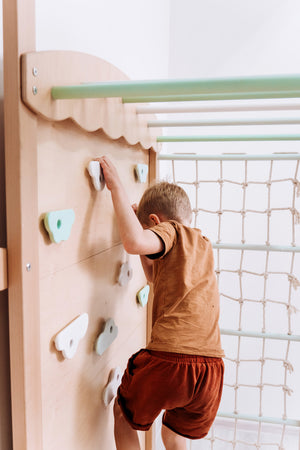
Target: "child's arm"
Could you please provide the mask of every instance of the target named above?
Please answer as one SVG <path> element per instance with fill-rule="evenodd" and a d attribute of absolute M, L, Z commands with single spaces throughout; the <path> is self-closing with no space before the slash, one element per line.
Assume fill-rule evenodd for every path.
<path fill-rule="evenodd" d="M 163 250 L 163 244 L 161 240 L 156 234 L 149 230 L 143 228 L 136 216 L 131 206 L 124 188 L 119 177 L 116 169 L 112 163 L 107 157 L 104 156 L 99 159 L 103 172 L 107 188 L 111 191 L 112 199 L 117 220 L 120 236 L 125 250 L 130 254 L 136 254 L 143 255 L 159 253 Z"/>

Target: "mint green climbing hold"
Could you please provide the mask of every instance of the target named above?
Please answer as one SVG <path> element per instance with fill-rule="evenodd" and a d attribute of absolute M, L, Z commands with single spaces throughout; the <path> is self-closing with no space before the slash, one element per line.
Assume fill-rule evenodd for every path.
<path fill-rule="evenodd" d="M 140 305 L 143 307 L 147 304 L 150 290 L 150 286 L 148 285 L 146 285 L 146 286 L 139 290 L 137 294 L 137 299 Z"/>
<path fill-rule="evenodd" d="M 59 243 L 59 242 L 68 240 L 71 232 L 71 229 L 75 219 L 75 213 L 72 209 L 62 210 L 47 212 L 44 218 L 44 223 L 45 227 L 49 234 L 50 240 L 55 243 Z"/>

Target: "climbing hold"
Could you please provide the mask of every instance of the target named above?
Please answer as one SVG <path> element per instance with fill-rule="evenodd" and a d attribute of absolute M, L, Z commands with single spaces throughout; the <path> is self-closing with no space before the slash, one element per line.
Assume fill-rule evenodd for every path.
<path fill-rule="evenodd" d="M 121 382 L 121 377 L 122 373 L 120 368 L 116 367 L 110 371 L 108 379 L 108 382 L 103 391 L 103 401 L 106 407 L 107 406 L 108 406 L 115 396 L 116 396 L 118 388 Z"/>
<path fill-rule="evenodd" d="M 60 243 L 58 242 L 64 241 L 68 239 L 70 235 L 72 226 L 74 222 L 75 218 L 75 213 L 71 208 L 66 210 L 62 210 L 54 211 L 46 213 L 44 219 L 44 223 L 45 227 L 49 234 L 50 240 L 55 243 Z"/>
<path fill-rule="evenodd" d="M 127 285 L 132 278 L 133 274 L 133 271 L 128 261 L 124 263 L 123 263 L 120 268 L 120 271 L 118 279 L 118 284 L 123 287 Z"/>
<path fill-rule="evenodd" d="M 74 320 L 60 332 L 56 335 L 55 342 L 56 349 L 59 351 L 62 351 L 64 358 L 69 359 L 73 358 L 77 350 L 78 345 L 80 340 L 85 336 L 88 326 L 88 315 L 89 314 L 85 313 L 77 317 L 75 320 Z"/>
<path fill-rule="evenodd" d="M 148 165 L 144 164 L 137 164 L 135 167 L 135 172 L 137 179 L 140 183 L 144 183 L 147 181 L 148 171 Z"/>
<path fill-rule="evenodd" d="M 118 334 L 118 328 L 115 324 L 114 320 L 112 319 L 108 319 L 105 323 L 103 331 L 101 332 L 96 341 L 95 346 L 95 350 L 97 354 L 101 356 L 105 351 L 112 343 L 114 341 Z"/>
<path fill-rule="evenodd" d="M 100 161 L 97 161 L 93 160 L 89 162 L 88 167 L 88 171 L 90 176 L 91 176 L 93 184 L 95 188 L 95 189 L 99 191 L 104 189 L 105 185 L 105 181 L 101 166 L 99 162 Z"/>
<path fill-rule="evenodd" d="M 147 304 L 150 290 L 150 286 L 148 285 L 146 285 L 146 286 L 139 290 L 137 294 L 137 299 L 140 305 L 144 307 Z"/>

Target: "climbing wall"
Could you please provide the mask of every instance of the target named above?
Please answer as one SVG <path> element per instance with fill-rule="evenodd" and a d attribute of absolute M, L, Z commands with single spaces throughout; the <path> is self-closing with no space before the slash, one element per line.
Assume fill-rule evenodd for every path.
<path fill-rule="evenodd" d="M 132 202 L 138 201 L 147 183 L 137 183 L 134 170 L 135 164 L 149 164 L 149 152 L 128 145 L 122 140 L 113 142 L 101 132 L 92 135 L 83 132 L 70 122 L 54 125 L 40 118 L 38 125 L 38 204 L 40 224 L 39 249 L 40 269 L 41 347 L 43 432 L 44 450 L 55 448 L 76 449 L 97 449 L 101 448 L 114 449 L 112 403 L 106 408 L 102 400 L 102 392 L 108 380 L 110 370 L 118 366 L 123 370 L 130 355 L 146 344 L 146 310 L 136 302 L 136 294 L 146 283 L 138 257 L 126 255 L 120 241 L 115 221 L 110 192 L 106 189 L 96 192 L 86 168 L 90 160 L 106 153 L 115 163 Z M 85 336 L 79 341 L 76 353 L 71 359 L 64 358 L 63 353 L 55 348 L 55 339 L 58 333 L 84 312 L 88 314 L 89 322 Z M 44 226 L 43 217 L 47 212 L 72 209 L 76 215 L 68 239 L 59 243 L 52 242 Z M 112 318 L 118 330 L 117 336 L 103 354 L 98 355 L 95 350 L 96 340 L 103 330 L 106 321 Z M 121 265 L 128 261 L 132 270 L 132 279 L 120 287 L 118 281 Z M 66 347 L 76 345 L 76 335 L 66 338 Z M 63 214 L 58 228 L 70 227 Z"/>
<path fill-rule="evenodd" d="M 138 120 L 133 106 L 123 107 L 120 99 L 93 99 L 56 102 L 51 96 L 51 87 L 57 83 L 87 83 L 94 80 L 126 79 L 120 71 L 103 60 L 87 55 L 70 52 L 43 52 L 22 55 L 22 102 L 18 99 L 16 108 L 12 101 L 8 108 L 10 117 L 19 116 L 21 125 L 15 136 L 23 133 L 27 136 L 8 144 L 8 179 L 13 179 L 17 160 L 19 177 L 15 177 L 20 186 L 21 198 L 17 198 L 13 185 L 8 183 L 11 202 L 8 211 L 10 227 L 10 248 L 9 252 L 11 316 L 12 384 L 14 448 L 18 450 L 41 448 L 45 450 L 59 449 L 78 450 L 114 449 L 113 420 L 113 403 L 110 391 L 106 389 L 113 373 L 118 374 L 118 383 L 130 356 L 147 343 L 147 284 L 138 256 L 128 256 L 121 244 L 110 193 L 106 186 L 97 191 L 88 170 L 90 162 L 101 155 L 108 155 L 115 165 L 132 203 L 137 203 L 155 174 L 156 153 L 154 139 L 149 133 L 145 124 Z M 150 448 L 151 435 L 141 437 L 141 449 Z M 12 133 L 7 126 L 7 134 L 12 141 Z M 11 250 L 15 241 L 16 252 Z"/>

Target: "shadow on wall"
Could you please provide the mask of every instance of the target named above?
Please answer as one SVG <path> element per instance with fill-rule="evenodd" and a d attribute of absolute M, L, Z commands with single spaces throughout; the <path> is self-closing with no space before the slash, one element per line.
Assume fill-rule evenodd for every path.
<path fill-rule="evenodd" d="M 0 450 L 12 450 L 12 436 L 11 413 L 10 380 L 9 344 L 8 304 L 8 295 L 7 290 L 0 292 L 0 403 L 1 407 L 0 426 Z M 5 212 L 6 208 L 5 201 L 5 170 L 4 147 L 4 119 L 3 96 L 3 60 L 0 58 L 0 247 L 6 247 L 6 219 Z"/>

